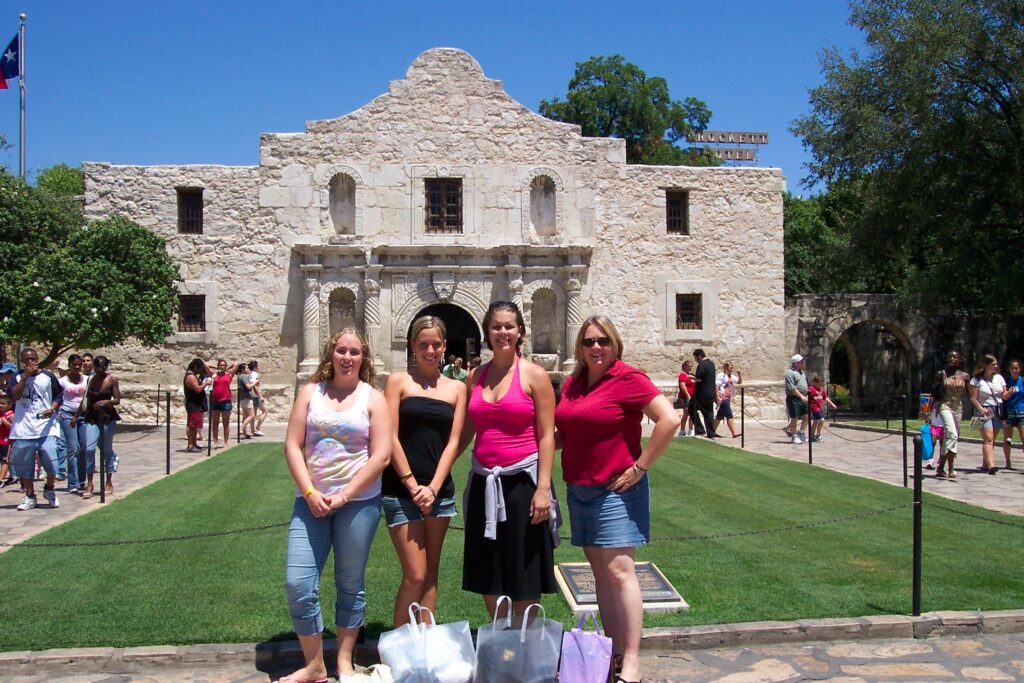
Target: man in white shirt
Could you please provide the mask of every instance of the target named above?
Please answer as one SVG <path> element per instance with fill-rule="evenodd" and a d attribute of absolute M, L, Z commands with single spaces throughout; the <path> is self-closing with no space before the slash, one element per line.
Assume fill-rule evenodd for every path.
<path fill-rule="evenodd" d="M 52 508 L 58 508 L 60 504 L 54 488 L 58 467 L 58 455 L 57 442 L 61 429 L 57 416 L 57 411 L 63 400 L 62 388 L 57 377 L 51 372 L 40 369 L 37 350 L 27 347 L 21 354 L 22 372 L 11 381 L 10 396 L 16 402 L 10 436 L 10 459 L 12 472 L 19 478 L 26 492 L 23 502 L 16 509 L 22 511 L 34 509 L 37 505 L 34 483 L 35 453 L 39 452 L 41 463 L 47 475 L 44 490 L 44 496 Z"/>

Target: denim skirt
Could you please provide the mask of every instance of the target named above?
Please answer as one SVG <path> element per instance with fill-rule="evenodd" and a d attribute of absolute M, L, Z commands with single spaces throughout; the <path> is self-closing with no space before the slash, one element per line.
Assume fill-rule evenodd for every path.
<path fill-rule="evenodd" d="M 567 484 L 567 494 L 571 531 L 571 541 L 574 546 L 610 548 L 635 547 L 650 543 L 650 496 L 649 477 L 645 475 L 637 484 L 622 492 L 613 492 L 602 486 Z"/>

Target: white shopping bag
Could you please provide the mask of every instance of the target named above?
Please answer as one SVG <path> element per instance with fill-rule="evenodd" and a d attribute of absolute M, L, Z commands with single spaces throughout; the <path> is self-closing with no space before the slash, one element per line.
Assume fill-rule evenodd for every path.
<path fill-rule="evenodd" d="M 474 650 L 468 621 L 437 625 L 432 612 L 414 602 L 409 609 L 410 623 L 382 634 L 378 641 L 378 652 L 382 662 L 388 666 L 395 681 L 406 683 L 469 683 L 473 678 Z M 416 623 L 416 613 L 429 614 L 429 622 Z"/>

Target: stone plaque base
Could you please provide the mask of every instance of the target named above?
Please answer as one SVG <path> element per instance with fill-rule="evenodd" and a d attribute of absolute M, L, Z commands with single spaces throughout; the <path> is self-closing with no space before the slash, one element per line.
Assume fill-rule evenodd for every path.
<path fill-rule="evenodd" d="M 580 563 L 559 563 L 556 567 L 555 576 L 563 595 L 574 613 L 578 614 L 598 610 L 595 581 L 589 562 Z M 661 612 L 688 611 L 690 607 L 655 565 L 650 562 L 636 562 L 635 567 L 642 594 L 644 612 Z"/>

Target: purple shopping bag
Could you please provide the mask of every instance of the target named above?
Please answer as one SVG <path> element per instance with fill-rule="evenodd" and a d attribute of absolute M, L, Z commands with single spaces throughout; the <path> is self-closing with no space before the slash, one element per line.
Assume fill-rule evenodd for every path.
<path fill-rule="evenodd" d="M 612 654 L 612 640 L 602 634 L 599 620 L 596 613 L 588 612 L 581 616 L 576 628 L 563 634 L 559 672 L 559 683 L 605 683 L 608 679 Z M 587 615 L 592 616 L 594 623 L 594 631 L 583 631 Z"/>

